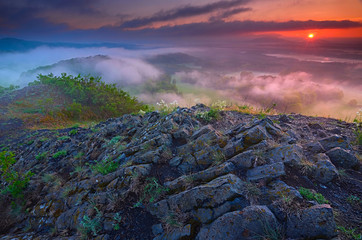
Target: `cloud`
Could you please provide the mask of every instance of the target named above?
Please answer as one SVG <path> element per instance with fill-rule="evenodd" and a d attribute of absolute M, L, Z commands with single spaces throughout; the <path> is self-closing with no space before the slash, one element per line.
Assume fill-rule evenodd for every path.
<path fill-rule="evenodd" d="M 339 21 L 316 21 L 312 20 L 306 21 L 298 21 L 276 22 L 272 21 L 268 22 L 264 21 L 240 21 L 226 22 L 220 20 L 220 21 L 196 23 L 187 24 L 170 27 L 168 26 L 153 30 L 159 34 L 168 34 L 176 36 L 198 36 L 219 35 L 239 34 L 257 32 L 289 31 L 312 29 L 341 29 L 362 27 L 362 23 L 347 20 Z"/>
<path fill-rule="evenodd" d="M 227 18 L 232 16 L 243 12 L 249 11 L 253 10 L 250 8 L 234 8 L 234 9 L 223 12 L 220 17 L 223 18 Z"/>
<path fill-rule="evenodd" d="M 25 86 L 30 82 L 36 80 L 36 75 L 39 73 L 47 74 L 53 72 L 56 76 L 64 72 L 74 75 L 79 74 L 82 69 L 97 72 L 106 81 L 112 83 L 119 83 L 124 86 L 127 85 L 138 84 L 145 80 L 157 78 L 162 72 L 158 69 L 145 61 L 144 58 L 155 55 L 185 51 L 185 49 L 179 48 L 147 49 L 137 50 L 128 50 L 120 48 L 107 48 L 103 47 L 99 48 L 68 48 L 62 47 L 56 48 L 40 47 L 30 51 L 18 53 L 0 53 L 0 86 L 7 86 L 11 84 Z M 98 55 L 106 55 L 110 57 L 106 58 L 98 58 L 94 61 L 82 59 L 83 63 L 69 68 L 69 64 L 61 64 L 50 69 L 44 69 L 40 72 L 30 73 L 21 78 L 20 77 L 22 73 L 36 68 L 40 66 L 46 66 L 54 64 L 60 61 L 75 58 L 85 58 Z"/>
<path fill-rule="evenodd" d="M 200 6 L 187 6 L 165 11 L 161 11 L 157 13 L 150 17 L 138 18 L 128 21 L 124 22 L 120 27 L 124 29 L 131 28 L 136 28 L 143 27 L 149 25 L 153 23 L 167 21 L 175 20 L 181 18 L 197 16 L 207 14 L 226 9 L 228 9 L 250 2 L 250 0 L 233 0 L 231 1 L 220 1 Z M 250 10 L 249 8 L 242 8 L 244 9 L 239 9 L 238 13 Z M 229 11 L 229 16 L 231 13 Z"/>
<path fill-rule="evenodd" d="M 328 116 L 329 115 L 337 117 L 353 115 L 361 102 L 355 99 L 361 99 L 361 93 L 354 88 L 343 86 L 335 80 L 327 83 L 319 82 L 319 79 L 306 72 L 293 72 L 286 75 L 275 74 L 263 75 L 247 71 L 240 72 L 239 74 L 229 74 L 227 75 L 210 71 L 201 71 L 195 70 L 190 72 L 178 72 L 176 75 L 178 80 L 192 84 L 197 89 L 197 87 L 214 89 L 222 96 L 229 101 L 243 105 L 248 104 L 261 107 L 270 107 L 274 102 L 278 111 L 285 112 L 293 112 L 316 115 L 315 114 Z"/>
<path fill-rule="evenodd" d="M 84 18 L 90 19 L 106 17 L 104 13 L 100 12 L 94 4 L 100 0 L 74 0 L 70 1 L 56 0 L 49 1 L 45 0 L 39 0 L 35 1 L 27 0 L 18 0 L 16 1 L 0 1 L 0 26 L 2 27 L 2 31 L 16 29 L 20 31 L 28 29 L 43 29 L 44 32 L 48 30 L 41 27 L 46 26 L 52 26 L 56 28 L 57 25 L 70 26 L 72 21 Z"/>
<path fill-rule="evenodd" d="M 232 16 L 243 12 L 249 11 L 253 10 L 250 8 L 246 8 L 240 7 L 242 8 L 236 8 L 229 10 L 223 12 L 216 16 L 214 16 L 210 17 L 209 21 L 215 21 L 227 18 Z"/>
<path fill-rule="evenodd" d="M 220 37 L 232 35 L 238 35 L 251 33 L 266 32 L 294 31 L 312 29 L 337 29 L 362 28 L 362 23 L 348 20 L 338 21 L 316 21 L 312 20 L 306 21 L 288 21 L 284 22 L 264 21 L 234 21 L 228 22 L 221 20 L 217 20 L 215 21 L 194 23 L 172 26 L 165 26 L 158 28 L 147 28 L 140 30 L 125 30 L 120 27 L 110 26 L 92 30 L 81 30 L 71 31 L 60 36 L 60 37 L 69 36 L 69 38 L 84 40 L 92 39 L 97 40 L 105 40 L 116 41 L 120 39 L 125 40 L 140 41 L 140 39 L 147 39 L 147 41 L 156 40 L 160 43 L 168 40 L 193 37 Z"/>
<path fill-rule="evenodd" d="M 156 79 L 160 76 L 161 72 L 156 68 L 140 59 L 124 58 L 118 59 L 110 58 L 112 59 L 101 61 L 95 65 L 95 71 L 100 72 L 104 80 L 110 83 L 116 83 L 122 85 L 120 86 L 135 85 L 140 84 L 145 81 L 149 79 Z"/>

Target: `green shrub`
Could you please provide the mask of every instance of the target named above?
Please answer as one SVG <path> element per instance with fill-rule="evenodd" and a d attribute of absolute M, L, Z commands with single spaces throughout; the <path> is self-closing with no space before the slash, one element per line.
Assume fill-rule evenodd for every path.
<path fill-rule="evenodd" d="M 24 174 L 17 172 L 16 171 L 12 169 L 12 165 L 16 162 L 14 153 L 12 152 L 7 151 L 4 151 L 0 152 L 0 164 L 1 178 L 5 183 L 5 187 L 1 188 L 1 194 L 7 194 L 9 193 L 12 197 L 16 199 L 23 198 L 23 192 L 24 190 L 27 186 L 30 180 L 30 177 L 34 174 L 30 171 L 29 171 Z"/>
<path fill-rule="evenodd" d="M 73 103 L 66 107 L 65 112 L 68 117 L 74 119 L 90 119 L 88 118 L 104 119 L 112 117 L 116 117 L 128 113 L 137 112 L 140 110 L 147 110 L 148 106 L 138 102 L 136 98 L 132 97 L 127 93 L 116 87 L 116 84 L 107 84 L 102 81 L 100 77 L 84 76 L 79 75 L 77 76 L 68 75 L 64 73 L 59 77 L 52 74 L 46 75 L 38 75 L 38 80 L 32 83 L 33 85 L 42 84 L 53 86 L 61 90 L 66 95 L 72 99 Z"/>
<path fill-rule="evenodd" d="M 218 119 L 219 117 L 219 110 L 212 108 L 209 111 L 205 112 L 199 112 L 196 114 L 196 118 L 201 119 L 207 122 L 209 122 L 215 119 Z"/>
<path fill-rule="evenodd" d="M 74 175 L 74 174 L 83 172 L 84 171 L 84 167 L 80 165 L 76 165 L 78 166 L 75 166 L 74 170 L 70 173 L 70 175 Z"/>
<path fill-rule="evenodd" d="M 342 234 L 346 235 L 349 239 L 358 240 L 362 240 L 362 234 L 360 233 L 356 233 L 356 229 L 348 229 L 342 226 L 337 226 L 337 228 Z"/>
<path fill-rule="evenodd" d="M 109 141 L 108 146 L 112 146 L 119 142 L 122 138 L 122 136 L 116 136 L 114 137 Z"/>
<path fill-rule="evenodd" d="M 299 191 L 302 196 L 308 200 L 312 200 L 316 201 L 320 204 L 327 204 L 329 203 L 328 200 L 326 200 L 322 194 L 318 193 L 314 193 L 309 189 L 307 189 L 302 187 L 298 189 L 300 190 Z"/>
<path fill-rule="evenodd" d="M 70 137 L 68 136 L 61 136 L 57 138 L 59 139 L 57 140 L 64 141 L 70 139 Z"/>
<path fill-rule="evenodd" d="M 78 133 L 78 130 L 76 129 L 72 129 L 71 131 L 70 129 L 69 135 L 72 135 L 70 136 L 75 135 Z"/>
<path fill-rule="evenodd" d="M 122 216 L 118 213 L 116 213 L 114 217 L 113 216 L 113 220 L 116 222 L 113 224 L 113 229 L 117 231 L 120 229 L 120 225 L 119 225 L 122 219 Z"/>
<path fill-rule="evenodd" d="M 78 152 L 74 157 L 74 159 L 81 159 L 85 154 L 82 152 Z"/>
<path fill-rule="evenodd" d="M 60 151 L 59 151 L 52 155 L 54 156 L 52 156 L 54 159 L 65 156 L 67 155 L 67 151 L 66 150 L 62 150 Z"/>
<path fill-rule="evenodd" d="M 267 113 L 261 113 L 257 115 L 258 119 L 265 119 L 267 115 L 265 114 Z"/>
<path fill-rule="evenodd" d="M 54 99 L 52 98 L 44 98 L 46 99 L 41 99 L 38 101 L 38 105 L 40 105 L 41 110 L 40 112 L 47 114 L 52 114 L 54 102 Z"/>
<path fill-rule="evenodd" d="M 92 166 L 90 166 L 93 171 L 105 175 L 115 171 L 119 168 L 119 163 L 111 160 L 112 159 L 106 158 L 99 162 L 97 161 L 96 160 L 96 164 Z"/>
<path fill-rule="evenodd" d="M 139 207 L 147 198 L 149 203 L 151 203 L 158 199 L 163 193 L 169 191 L 169 189 L 164 187 L 160 184 L 158 182 L 156 178 L 154 177 L 150 178 L 147 178 L 146 180 L 146 184 L 143 190 L 143 193 L 140 200 L 133 206 L 135 207 Z"/>
<path fill-rule="evenodd" d="M 101 223 L 102 219 L 102 213 L 98 210 L 99 209 L 95 207 L 93 208 L 97 211 L 97 215 L 93 218 L 91 218 L 87 215 L 84 215 L 82 220 L 80 224 L 81 224 L 81 226 L 80 230 L 83 234 L 88 235 L 89 235 L 91 232 L 93 236 L 97 236 L 99 231 L 102 229 Z"/>
<path fill-rule="evenodd" d="M 354 195 L 350 195 L 346 200 L 351 204 L 357 204 L 362 203 L 362 201 L 359 197 Z"/>
<path fill-rule="evenodd" d="M 19 86 L 10 85 L 9 87 L 4 87 L 0 86 L 0 96 L 4 94 L 12 91 L 19 88 Z"/>
<path fill-rule="evenodd" d="M 45 137 L 38 140 L 42 143 L 49 140 L 49 138 L 45 138 Z"/>
<path fill-rule="evenodd" d="M 36 160 L 40 161 L 38 160 L 44 160 L 48 154 L 48 152 L 46 151 L 41 153 L 40 152 L 37 156 L 36 154 L 36 158 L 35 156 Z"/>

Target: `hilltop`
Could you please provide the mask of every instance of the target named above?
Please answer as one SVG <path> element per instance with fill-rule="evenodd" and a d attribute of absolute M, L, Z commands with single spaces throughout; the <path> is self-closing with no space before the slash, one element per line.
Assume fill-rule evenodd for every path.
<path fill-rule="evenodd" d="M 218 109 L 198 105 L 191 108 L 176 108 L 111 118 L 96 125 L 84 128 L 77 126 L 55 130 L 48 129 L 16 131 L 16 127 L 0 139 L 2 164 L 0 226 L 1 239 L 81 239 L 287 239 L 361 239 L 362 200 L 361 147 L 356 140 L 356 132 L 360 131 L 355 124 L 334 119 L 310 117 L 296 114 L 262 116 Z"/>
<path fill-rule="evenodd" d="M 86 76 L 75 76 L 64 74 L 60 76 L 55 76 L 51 74 L 45 75 L 39 74 L 37 80 L 29 84 L 29 86 L 18 90 L 13 86 L 6 88 L 2 88 L 0 94 L 0 137 L 15 131 L 15 133 L 22 129 L 37 128 L 58 128 L 81 123 L 85 124 L 100 121 L 109 118 L 148 109 L 148 106 L 140 102 L 126 92 L 119 88 L 114 84 L 107 84 L 98 77 Z"/>

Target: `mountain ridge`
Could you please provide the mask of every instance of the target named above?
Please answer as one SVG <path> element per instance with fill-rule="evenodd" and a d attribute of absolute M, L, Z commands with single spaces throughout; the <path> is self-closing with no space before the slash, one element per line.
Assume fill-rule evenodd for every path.
<path fill-rule="evenodd" d="M 80 43 L 58 42 L 51 42 L 35 41 L 31 41 L 15 38 L 6 37 L 8 38 L 0 38 L 0 53 L 19 52 L 29 51 L 42 46 L 47 47 L 58 47 L 79 48 L 100 47 L 119 48 L 119 47 L 127 49 L 136 49 L 141 46 L 137 44 L 127 43 Z"/>

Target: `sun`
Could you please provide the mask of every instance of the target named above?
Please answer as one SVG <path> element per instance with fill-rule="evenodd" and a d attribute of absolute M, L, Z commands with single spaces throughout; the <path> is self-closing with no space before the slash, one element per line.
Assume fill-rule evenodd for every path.
<path fill-rule="evenodd" d="M 308 36 L 308 38 L 312 39 L 313 37 L 314 39 L 314 34 L 312 33 L 311 32 Z"/>

